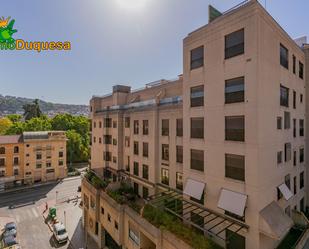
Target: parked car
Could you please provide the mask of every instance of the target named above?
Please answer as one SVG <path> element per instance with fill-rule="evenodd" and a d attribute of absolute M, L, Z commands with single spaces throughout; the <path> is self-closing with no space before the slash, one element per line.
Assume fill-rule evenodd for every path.
<path fill-rule="evenodd" d="M 12 222 L 8 223 L 7 223 L 4 228 L 4 230 L 3 237 L 7 237 L 12 236 L 16 237 L 17 233 L 17 227 L 16 223 Z"/>
<path fill-rule="evenodd" d="M 3 248 L 13 247 L 13 246 L 17 245 L 17 242 L 15 237 L 13 236 L 5 236 L 7 237 L 3 237 L 3 242 L 2 244 Z"/>
<path fill-rule="evenodd" d="M 61 223 L 55 223 L 53 226 L 53 232 L 54 236 L 58 243 L 63 244 L 61 243 L 66 243 L 68 239 L 68 234 L 66 230 L 64 225 Z"/>

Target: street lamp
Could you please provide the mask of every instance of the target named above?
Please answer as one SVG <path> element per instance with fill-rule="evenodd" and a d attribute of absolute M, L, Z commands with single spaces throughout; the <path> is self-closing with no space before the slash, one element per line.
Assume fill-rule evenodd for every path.
<path fill-rule="evenodd" d="M 57 203 L 58 191 L 56 191 L 56 205 Z"/>

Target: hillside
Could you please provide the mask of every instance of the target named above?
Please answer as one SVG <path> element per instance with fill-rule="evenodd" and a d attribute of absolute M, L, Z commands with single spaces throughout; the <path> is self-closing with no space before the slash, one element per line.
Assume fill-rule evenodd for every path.
<path fill-rule="evenodd" d="M 42 111 L 46 114 L 50 116 L 52 116 L 58 113 L 69 113 L 73 115 L 88 115 L 89 111 L 87 105 L 78 105 L 64 104 L 60 104 L 48 102 L 41 100 L 39 100 L 39 104 Z M 0 95 L 0 116 L 1 116 L 14 113 L 23 114 L 23 110 L 22 106 L 28 103 L 32 103 L 34 99 L 20 97 L 10 96 L 6 96 Z"/>

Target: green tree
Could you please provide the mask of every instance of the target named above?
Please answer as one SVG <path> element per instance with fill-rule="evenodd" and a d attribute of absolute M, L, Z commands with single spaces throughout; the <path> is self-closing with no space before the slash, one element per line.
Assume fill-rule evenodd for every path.
<path fill-rule="evenodd" d="M 23 122 L 17 122 L 13 123 L 5 132 L 5 135 L 12 135 L 21 134 L 24 130 L 25 123 Z"/>
<path fill-rule="evenodd" d="M 23 106 L 24 112 L 24 116 L 25 120 L 29 120 L 36 117 L 40 117 L 42 116 L 42 112 L 41 112 L 39 104 L 39 100 L 37 99 L 36 99 L 32 102 L 34 103 L 30 103 Z"/>
<path fill-rule="evenodd" d="M 5 116 L 13 122 L 13 123 L 21 121 L 22 117 L 22 115 L 18 114 L 8 114 L 10 115 Z"/>
<path fill-rule="evenodd" d="M 88 145 L 85 144 L 83 140 L 84 140 L 82 136 L 74 130 L 69 130 L 66 132 L 67 140 L 68 138 L 67 145 L 67 158 L 70 163 L 77 162 L 84 162 L 88 160 L 89 158 L 89 150 Z"/>
<path fill-rule="evenodd" d="M 47 131 L 52 130 L 52 127 L 49 119 L 44 116 L 37 118 L 39 117 L 33 118 L 29 120 L 24 123 L 24 131 Z"/>
<path fill-rule="evenodd" d="M 9 128 L 13 125 L 13 123 L 9 118 L 5 117 L 4 118 L 0 118 L 0 135 L 4 135 Z"/>

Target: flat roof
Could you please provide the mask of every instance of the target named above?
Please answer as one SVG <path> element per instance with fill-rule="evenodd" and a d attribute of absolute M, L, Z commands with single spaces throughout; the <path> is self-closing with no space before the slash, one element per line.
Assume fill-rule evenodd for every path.
<path fill-rule="evenodd" d="M 2 135 L 4 136 L 0 136 L 0 144 L 13 144 L 20 143 L 21 141 L 21 135 Z"/>

